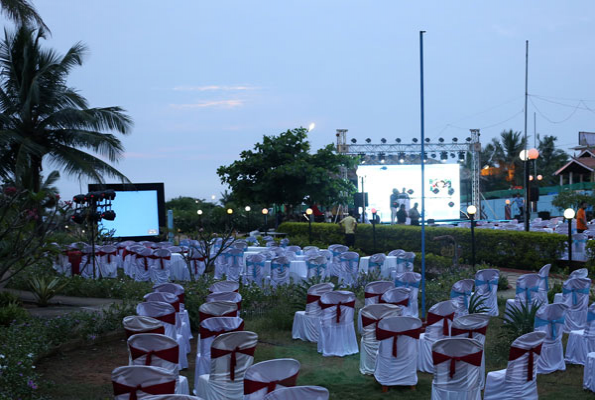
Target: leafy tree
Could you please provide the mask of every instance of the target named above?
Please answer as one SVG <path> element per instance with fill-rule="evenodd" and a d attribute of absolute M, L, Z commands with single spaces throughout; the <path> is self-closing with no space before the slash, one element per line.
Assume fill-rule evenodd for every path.
<path fill-rule="evenodd" d="M 549 185 L 558 185 L 559 177 L 553 175 L 553 173 L 565 164 L 568 160 L 569 155 L 564 150 L 557 148 L 555 143 L 558 137 L 546 135 L 542 138 L 539 138 L 539 142 L 538 149 L 540 154 L 536 161 L 537 167 L 537 173 L 543 175 L 542 185 L 548 186 Z"/>
<path fill-rule="evenodd" d="M 75 44 L 63 57 L 54 51 L 41 48 L 40 42 L 44 37 L 42 30 L 36 30 L 22 25 L 15 33 L 5 32 L 4 38 L 0 43 L 0 178 L 6 179 L 13 178 L 19 187 L 28 188 L 38 193 L 41 185 L 42 162 L 46 160 L 59 167 L 69 175 L 86 176 L 97 182 L 103 182 L 103 176 L 107 175 L 126 180 L 124 176 L 102 158 L 114 163 L 122 157 L 123 147 L 119 139 L 111 132 L 128 133 L 133 123 L 120 107 L 89 108 L 87 100 L 73 88 L 67 86 L 67 78 L 73 68 L 82 64 L 86 47 L 80 43 Z"/>
<path fill-rule="evenodd" d="M 222 182 L 230 186 L 235 201 L 242 204 L 285 204 L 292 207 L 307 201 L 326 205 L 345 204 L 356 189 L 353 185 L 340 177 L 341 167 L 351 168 L 355 166 L 355 158 L 335 153 L 333 145 L 329 145 L 312 154 L 310 152 L 310 144 L 307 140 L 307 130 L 302 128 L 285 131 L 277 136 L 264 136 L 262 143 L 257 143 L 253 150 L 242 151 L 240 159 L 228 166 L 222 166 L 217 170 Z"/>
<path fill-rule="evenodd" d="M 577 211 L 581 203 L 585 202 L 591 206 L 595 206 L 595 196 L 578 191 L 564 190 L 559 193 L 552 201 L 552 205 L 556 207 L 561 211 L 565 210 L 567 208 L 572 208 Z"/>
<path fill-rule="evenodd" d="M 0 12 L 17 23 L 25 25 L 28 24 L 35 24 L 49 32 L 49 30 L 38 13 L 30 2 L 26 0 L 0 0 Z"/>

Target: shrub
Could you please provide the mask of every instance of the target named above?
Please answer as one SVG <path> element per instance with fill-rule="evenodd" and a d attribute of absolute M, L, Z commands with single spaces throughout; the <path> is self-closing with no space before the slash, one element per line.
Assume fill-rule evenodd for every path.
<path fill-rule="evenodd" d="M 0 326 L 7 326 L 14 322 L 20 322 L 26 320 L 29 316 L 26 310 L 20 306 L 16 303 L 11 303 L 0 307 Z"/>
<path fill-rule="evenodd" d="M 67 282 L 61 282 L 61 279 L 57 277 L 52 278 L 43 276 L 33 276 L 29 281 L 29 288 L 33 293 L 37 300 L 38 306 L 42 307 L 46 307 L 48 304 L 50 299 L 54 297 L 55 295 L 67 285 Z"/>
<path fill-rule="evenodd" d="M 0 307 L 2 307 L 6 306 L 10 304 L 16 304 L 20 305 L 22 303 L 21 302 L 17 295 L 14 294 L 6 291 L 2 291 L 1 293 L 0 291 Z"/>

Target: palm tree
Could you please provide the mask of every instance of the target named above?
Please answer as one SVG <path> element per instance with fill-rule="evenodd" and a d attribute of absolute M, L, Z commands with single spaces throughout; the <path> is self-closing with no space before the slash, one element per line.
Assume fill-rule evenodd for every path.
<path fill-rule="evenodd" d="M 22 24 L 35 24 L 47 31 L 49 30 L 33 6 L 28 0 L 0 0 L 0 12 L 17 23 Z"/>
<path fill-rule="evenodd" d="M 568 160 L 569 155 L 563 150 L 556 147 L 557 136 L 546 135 L 542 138 L 539 138 L 539 143 L 538 148 L 539 152 L 539 156 L 537 160 L 537 173 L 543 176 L 542 184 L 547 185 L 557 185 L 558 181 L 557 177 L 553 176 L 554 172 L 565 164 Z"/>
<path fill-rule="evenodd" d="M 89 108 L 87 100 L 74 89 L 67 86 L 67 77 L 74 67 L 81 65 L 87 48 L 81 43 L 74 44 L 63 57 L 52 50 L 41 49 L 40 42 L 44 37 L 43 31 L 23 25 L 13 33 L 5 32 L 4 39 L 0 41 L 0 179 L 13 179 L 23 187 L 37 191 L 41 188 L 42 161 L 48 161 L 70 175 L 89 178 L 102 183 L 104 174 L 124 180 L 128 179 L 100 157 L 113 163 L 121 159 L 124 150 L 120 141 L 113 133 L 128 134 L 132 126 L 132 119 L 119 107 Z"/>

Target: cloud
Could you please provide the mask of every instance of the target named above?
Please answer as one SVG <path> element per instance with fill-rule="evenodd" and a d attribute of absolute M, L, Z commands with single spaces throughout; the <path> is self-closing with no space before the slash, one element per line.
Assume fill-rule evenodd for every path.
<path fill-rule="evenodd" d="M 228 100 L 224 100 L 204 101 L 195 103 L 185 104 L 169 104 L 170 108 L 182 110 L 192 109 L 207 108 L 233 108 L 240 107 L 244 105 L 244 100 L 230 99 Z"/>
<path fill-rule="evenodd" d="M 194 92 L 217 91 L 241 91 L 254 90 L 258 88 L 253 86 L 247 85 L 234 85 L 230 86 L 220 85 L 207 85 L 205 86 L 177 86 L 172 89 L 175 91 L 190 91 Z"/>

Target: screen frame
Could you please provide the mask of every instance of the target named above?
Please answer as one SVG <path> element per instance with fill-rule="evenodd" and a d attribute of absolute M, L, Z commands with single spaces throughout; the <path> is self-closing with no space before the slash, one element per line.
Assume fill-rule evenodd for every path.
<path fill-rule="evenodd" d="M 111 189 L 118 191 L 157 191 L 157 208 L 158 214 L 159 232 L 157 235 L 147 236 L 114 236 L 114 238 L 138 241 L 144 240 L 147 241 L 160 241 L 163 233 L 162 228 L 166 226 L 165 207 L 164 183 L 131 183 L 127 184 L 88 184 L 88 188 L 89 192 Z M 114 210 L 117 218 L 118 210 Z"/>

